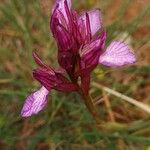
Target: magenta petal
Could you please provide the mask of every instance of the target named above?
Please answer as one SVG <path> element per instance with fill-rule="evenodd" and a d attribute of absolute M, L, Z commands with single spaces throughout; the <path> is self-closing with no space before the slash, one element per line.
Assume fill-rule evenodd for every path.
<path fill-rule="evenodd" d="M 117 41 L 113 41 L 108 47 L 105 52 L 101 55 L 99 59 L 99 63 L 110 67 L 117 67 L 122 66 L 127 64 L 131 64 L 135 62 L 136 60 L 134 53 L 132 51 L 125 43 Z"/>
<path fill-rule="evenodd" d="M 67 4 L 69 9 L 71 9 L 71 0 L 56 0 L 55 4 L 53 8 L 52 13 L 56 10 L 55 9 L 59 10 L 63 15 L 64 16 L 67 21 L 68 19 L 66 12 L 65 5 L 65 1 Z"/>
<path fill-rule="evenodd" d="M 88 12 L 90 20 L 91 32 L 93 36 L 102 26 L 102 16 L 100 10 L 96 9 L 98 10 L 93 10 L 89 12 Z"/>
<path fill-rule="evenodd" d="M 84 62 L 86 67 L 89 66 L 95 65 L 98 64 L 98 60 L 100 55 L 101 49 L 101 41 L 102 40 L 98 39 L 94 41 L 93 41 L 89 44 L 85 45 L 85 46 L 82 51 L 80 55 L 81 56 L 81 60 Z"/>
<path fill-rule="evenodd" d="M 59 49 L 59 50 L 64 51 L 70 49 L 70 48 L 72 44 L 71 36 L 68 32 L 63 26 L 59 25 L 56 27 L 56 34 L 55 32 L 56 36 L 57 37 L 55 37 L 57 41 Z"/>
<path fill-rule="evenodd" d="M 47 103 L 47 96 L 49 92 L 44 86 L 42 87 L 37 91 L 28 96 L 21 111 L 21 116 L 24 117 L 28 117 L 34 114 L 36 114 L 44 108 Z"/>
<path fill-rule="evenodd" d="M 84 46 L 80 52 L 80 56 L 83 57 L 85 57 L 85 55 L 89 54 L 89 53 L 94 51 L 95 50 L 99 50 L 99 51 L 103 49 L 105 44 L 106 38 L 106 32 L 102 32 L 100 36 L 95 39 L 90 41 L 90 43 L 84 45 Z"/>
<path fill-rule="evenodd" d="M 70 8 L 71 10 L 71 4 L 72 6 L 71 0 L 57 0 L 56 1 L 53 8 L 52 13 L 56 8 L 57 6 L 60 11 L 61 9 L 61 12 L 65 12 L 65 1 L 67 2 L 69 10 Z"/>
<path fill-rule="evenodd" d="M 46 65 L 41 59 L 35 51 L 33 51 L 32 55 L 33 53 L 33 57 L 36 63 L 37 64 L 42 67 L 44 68 L 51 69 L 51 68 Z"/>
<path fill-rule="evenodd" d="M 97 9 L 87 12 L 88 16 L 89 16 L 90 24 L 91 31 L 92 37 L 102 26 L 102 17 L 101 13 L 99 9 Z M 79 17 L 78 22 L 81 27 L 81 23 L 87 24 L 86 23 L 86 13 L 85 13 Z M 83 25 L 82 25 L 83 27 L 85 26 Z M 87 29 L 87 26 L 86 27 Z"/>
<path fill-rule="evenodd" d="M 104 53 L 103 52 L 103 49 L 105 44 L 106 36 L 106 32 L 102 32 L 100 36 L 95 39 L 94 39 L 89 43 L 84 45 L 82 49 L 79 51 L 80 57 L 80 69 L 76 71 L 76 76 L 86 76 L 88 74 L 98 65 L 99 61 L 100 54 Z"/>

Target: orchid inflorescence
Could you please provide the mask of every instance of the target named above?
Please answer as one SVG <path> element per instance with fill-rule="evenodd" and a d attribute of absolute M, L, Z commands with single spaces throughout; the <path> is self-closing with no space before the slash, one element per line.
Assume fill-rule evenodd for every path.
<path fill-rule="evenodd" d="M 53 35 L 57 43 L 58 51 L 58 62 L 62 69 L 53 69 L 43 62 L 36 52 L 33 52 L 33 57 L 35 61 L 40 67 L 33 71 L 33 77 L 41 83 L 41 88 L 30 95 L 27 98 L 21 112 L 22 117 L 28 117 L 41 111 L 46 105 L 49 92 L 53 89 L 64 92 L 71 92 L 75 91 L 80 93 L 84 100 L 87 107 L 93 116 L 97 116 L 97 112 L 95 108 L 89 95 L 90 75 L 97 65 L 100 64 L 110 67 L 119 67 L 128 64 L 134 63 L 136 59 L 134 54 L 130 48 L 125 43 L 118 41 L 112 41 L 106 49 L 105 45 L 106 37 L 106 32 L 103 27 L 101 11 L 98 9 L 94 9 L 88 12 L 84 12 L 79 16 L 76 11 L 72 9 L 71 0 L 56 0 L 52 10 L 52 14 L 50 23 L 50 27 Z"/>

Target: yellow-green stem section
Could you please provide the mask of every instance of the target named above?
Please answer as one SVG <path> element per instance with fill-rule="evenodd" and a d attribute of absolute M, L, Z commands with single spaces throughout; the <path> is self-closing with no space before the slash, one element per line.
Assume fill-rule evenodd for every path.
<path fill-rule="evenodd" d="M 99 118 L 99 114 L 96 107 L 93 103 L 90 95 L 82 95 L 84 100 L 84 102 L 89 111 L 92 115 L 94 118 L 97 124 L 101 124 L 99 123 L 101 122 Z"/>
<path fill-rule="evenodd" d="M 78 85 L 76 81 L 75 81 L 70 77 L 72 82 L 76 84 L 77 85 L 79 90 L 78 91 L 79 93 L 82 97 L 87 108 L 95 120 L 96 122 L 96 124 L 101 124 L 101 120 L 99 118 L 99 114 L 95 105 L 93 104 L 91 96 L 89 94 L 87 95 L 83 94 L 83 92 L 79 85 Z"/>

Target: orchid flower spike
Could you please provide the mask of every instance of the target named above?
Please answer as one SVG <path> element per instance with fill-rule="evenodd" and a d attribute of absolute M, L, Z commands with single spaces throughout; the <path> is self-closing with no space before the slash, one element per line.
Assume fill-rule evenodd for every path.
<path fill-rule="evenodd" d="M 89 92 L 90 79 L 90 75 L 93 70 L 99 64 L 101 64 L 110 67 L 119 67 L 125 65 L 134 63 L 136 60 L 135 56 L 132 50 L 125 43 L 118 41 L 112 41 L 108 47 L 106 48 L 105 44 L 106 40 L 106 32 L 104 29 L 102 21 L 102 15 L 100 9 L 94 9 L 83 13 L 79 15 L 74 9 L 73 11 L 71 0 L 56 0 L 52 10 L 52 14 L 50 22 L 50 28 L 55 39 L 57 43 L 58 51 L 58 61 L 60 66 L 62 67 L 61 70 L 54 69 L 45 64 L 35 52 L 33 54 L 35 61 L 40 67 L 33 71 L 33 77 L 38 81 L 39 81 L 42 87 L 37 91 L 28 96 L 22 109 L 21 114 L 23 117 L 27 117 L 36 114 L 44 108 L 47 102 L 47 97 L 49 92 L 53 89 L 64 92 L 82 91 L 83 97 L 87 96 Z M 81 84 L 77 81 L 81 78 Z M 68 75 L 66 78 L 66 73 Z M 70 79 L 67 78 L 69 76 Z"/>

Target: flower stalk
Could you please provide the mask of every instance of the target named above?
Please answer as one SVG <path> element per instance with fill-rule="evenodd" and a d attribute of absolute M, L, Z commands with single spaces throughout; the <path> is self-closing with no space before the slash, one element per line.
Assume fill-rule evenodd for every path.
<path fill-rule="evenodd" d="M 84 102 L 87 108 L 95 120 L 96 122 L 96 124 L 100 124 L 101 122 L 97 108 L 94 104 L 90 95 L 82 95 Z"/>

